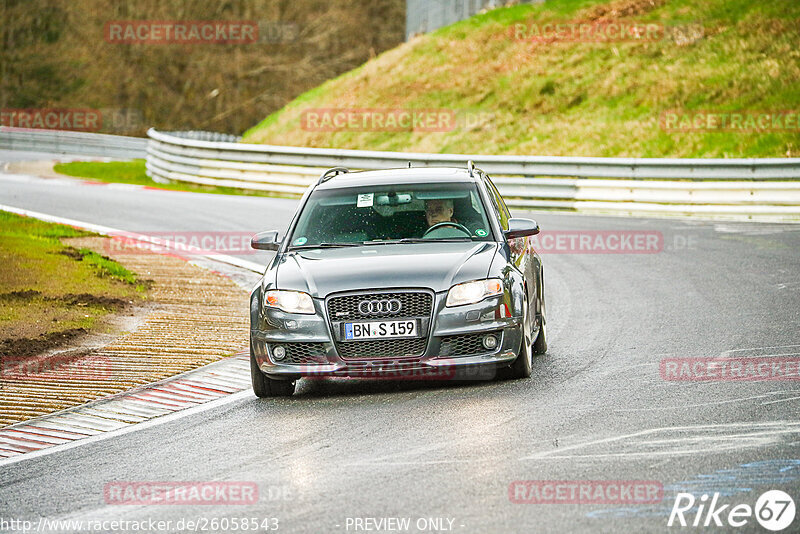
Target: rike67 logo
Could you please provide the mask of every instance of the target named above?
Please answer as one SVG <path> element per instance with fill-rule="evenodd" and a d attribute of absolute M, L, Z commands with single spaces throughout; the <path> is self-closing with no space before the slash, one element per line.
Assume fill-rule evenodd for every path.
<path fill-rule="evenodd" d="M 735 505 L 727 504 L 722 505 L 718 504 L 720 493 L 714 493 L 709 503 L 709 494 L 704 494 L 697 500 L 693 494 L 687 493 L 678 493 L 669 517 L 668 526 L 676 525 L 682 527 L 707 527 L 711 526 L 726 527 L 741 527 L 750 523 L 753 518 L 764 528 L 771 531 L 782 531 L 794 523 L 796 509 L 795 504 L 791 496 L 781 490 L 771 490 L 762 494 L 757 500 L 754 508 L 747 504 L 739 504 Z"/>

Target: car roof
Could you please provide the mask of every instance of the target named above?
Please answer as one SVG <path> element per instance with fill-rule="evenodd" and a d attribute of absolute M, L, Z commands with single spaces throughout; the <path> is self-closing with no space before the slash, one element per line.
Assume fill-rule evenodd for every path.
<path fill-rule="evenodd" d="M 463 183 L 479 183 L 479 175 L 476 171 L 472 176 L 465 168 L 441 167 L 418 167 L 411 168 L 350 172 L 339 174 L 319 184 L 316 189 L 322 190 L 385 184 L 389 185 L 440 182 Z"/>

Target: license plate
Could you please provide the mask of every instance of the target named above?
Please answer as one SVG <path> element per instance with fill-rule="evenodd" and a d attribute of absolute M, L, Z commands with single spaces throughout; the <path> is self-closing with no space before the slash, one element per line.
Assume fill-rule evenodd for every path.
<path fill-rule="evenodd" d="M 383 339 L 392 338 L 401 338 L 418 337 L 417 321 L 413 320 L 404 320 L 402 321 L 386 321 L 345 323 L 344 328 L 345 340 Z"/>

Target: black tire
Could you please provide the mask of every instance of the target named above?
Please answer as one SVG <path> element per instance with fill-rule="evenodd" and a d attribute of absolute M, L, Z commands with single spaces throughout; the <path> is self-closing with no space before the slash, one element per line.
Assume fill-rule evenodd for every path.
<path fill-rule="evenodd" d="M 507 376 L 510 379 L 516 379 L 529 378 L 532 374 L 532 362 L 530 350 L 530 340 L 528 337 L 528 332 L 529 310 L 526 298 L 525 313 L 523 320 L 523 329 L 520 349 L 517 357 L 508 369 Z"/>
<path fill-rule="evenodd" d="M 523 337 L 518 357 L 514 361 L 509 368 L 508 379 L 516 379 L 529 378 L 532 373 L 532 368 L 530 352 L 530 348 Z"/>
<path fill-rule="evenodd" d="M 532 349 L 533 355 L 538 355 L 545 354 L 547 350 L 546 332 L 546 328 L 545 324 L 541 324 L 537 338 L 533 345 Z"/>
<path fill-rule="evenodd" d="M 260 398 L 281 397 L 287 397 L 293 395 L 295 388 L 295 381 L 288 380 L 284 381 L 271 379 L 264 374 L 259 368 L 255 358 L 251 351 L 250 357 L 251 371 L 251 378 L 253 390 L 256 396 Z"/>
<path fill-rule="evenodd" d="M 532 351 L 534 355 L 540 355 L 546 353 L 548 346 L 546 336 L 546 310 L 544 301 L 542 299 L 541 308 L 541 314 L 538 319 L 539 325 L 539 331 L 537 338 L 532 347 Z"/>

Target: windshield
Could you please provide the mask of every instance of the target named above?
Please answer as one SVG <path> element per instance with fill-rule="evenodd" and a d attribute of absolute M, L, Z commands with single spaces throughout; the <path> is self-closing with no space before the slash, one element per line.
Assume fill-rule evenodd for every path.
<path fill-rule="evenodd" d="M 290 248 L 321 246 L 403 242 L 464 241 L 491 241 L 492 237 L 485 210 L 475 184 L 437 183 L 387 186 L 378 184 L 364 187 L 313 191 L 290 238 Z"/>

